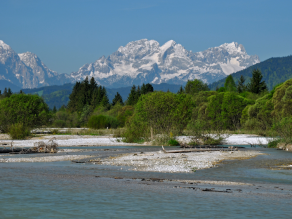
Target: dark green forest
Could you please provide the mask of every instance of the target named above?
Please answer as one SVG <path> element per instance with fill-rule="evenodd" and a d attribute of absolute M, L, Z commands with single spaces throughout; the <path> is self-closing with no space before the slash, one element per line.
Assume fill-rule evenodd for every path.
<path fill-rule="evenodd" d="M 291 78 L 292 78 L 292 56 L 286 56 L 288 57 L 272 58 L 254 65 L 241 71 L 231 74 L 234 79 L 235 83 L 238 83 L 239 79 L 240 79 L 241 75 L 246 79 L 247 84 L 252 76 L 252 71 L 255 69 L 259 69 L 261 72 L 263 76 L 263 80 L 265 81 L 267 86 L 269 90 L 271 90 L 277 85 Z M 210 90 L 216 90 L 216 88 L 224 87 L 224 85 L 226 78 L 220 80 L 209 85 Z"/>

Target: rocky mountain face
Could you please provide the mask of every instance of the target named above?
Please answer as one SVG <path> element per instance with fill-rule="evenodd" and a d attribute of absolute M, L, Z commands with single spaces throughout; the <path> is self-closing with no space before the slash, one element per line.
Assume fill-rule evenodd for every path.
<path fill-rule="evenodd" d="M 98 84 L 108 87 L 123 87 L 145 83 L 149 83 L 158 84 L 162 83 L 175 84 L 185 84 L 188 80 L 199 79 L 209 84 L 225 77 L 230 74 L 244 69 L 259 62 L 259 57 L 248 55 L 242 45 L 235 42 L 208 49 L 202 52 L 194 52 L 186 50 L 183 46 L 171 40 L 161 46 L 154 40 L 143 39 L 131 42 L 125 46 L 121 46 L 116 52 L 107 57 L 104 56 L 92 63 L 83 65 L 78 71 L 70 74 L 60 74 L 49 69 L 35 54 L 28 52 L 20 54 L 15 53 L 7 44 L 0 40 L 0 80 L 6 80 L 22 88 L 33 88 L 51 85 L 58 85 L 83 80 L 86 76 L 95 77 Z"/>
<path fill-rule="evenodd" d="M 161 46 L 154 40 L 144 39 L 128 43 L 125 47 L 121 47 L 107 58 L 104 56 L 92 63 L 82 66 L 78 71 L 71 74 L 71 77 L 77 80 L 82 80 L 87 76 L 94 77 L 98 83 L 108 87 L 116 87 L 129 86 L 133 84 L 151 83 L 156 84 L 164 83 L 175 84 L 185 84 L 188 80 L 199 79 L 209 84 L 220 79 L 225 77 L 230 74 L 241 70 L 260 62 L 258 55 L 251 56 L 247 54 L 243 46 L 235 42 L 224 44 L 218 47 L 211 48 L 202 52 L 198 52 L 194 53 L 185 49 L 182 45 L 171 40 Z"/>
<path fill-rule="evenodd" d="M 13 84 L 19 87 L 24 88 L 34 88 L 43 86 L 54 85 L 60 85 L 65 83 L 72 82 L 71 76 L 64 74 L 60 74 L 47 68 L 43 62 L 33 53 L 29 52 L 18 54 L 11 49 L 11 47 L 0 40 L 0 79 L 8 81 Z"/>

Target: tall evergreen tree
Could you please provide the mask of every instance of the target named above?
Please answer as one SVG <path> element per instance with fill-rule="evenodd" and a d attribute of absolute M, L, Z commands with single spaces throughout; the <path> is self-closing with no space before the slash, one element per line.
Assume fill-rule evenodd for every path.
<path fill-rule="evenodd" d="M 242 92 L 246 91 L 246 86 L 244 85 L 245 81 L 245 79 L 243 75 L 241 75 L 240 79 L 239 79 L 237 87 L 237 91 L 238 93 L 242 93 Z"/>
<path fill-rule="evenodd" d="M 153 92 L 154 90 L 152 85 L 148 83 L 145 85 L 144 82 L 141 88 L 141 94 L 146 94 L 150 92 Z"/>
<path fill-rule="evenodd" d="M 8 88 L 5 88 L 3 94 L 3 95 L 6 99 L 7 96 L 7 92 L 8 94 L 7 89 Z"/>
<path fill-rule="evenodd" d="M 230 75 L 226 78 L 224 88 L 225 86 L 226 91 L 233 92 L 237 91 L 236 90 L 236 85 L 232 76 L 233 75 Z"/>
<path fill-rule="evenodd" d="M 178 90 L 177 94 L 183 94 L 184 92 L 184 90 L 182 86 L 181 85 L 179 92 Z"/>
<path fill-rule="evenodd" d="M 122 97 L 117 91 L 117 93 L 112 101 L 112 104 L 113 106 L 118 103 L 121 105 L 123 105 L 123 102 Z"/>
<path fill-rule="evenodd" d="M 252 77 L 249 84 L 247 85 L 248 89 L 248 91 L 252 92 L 257 94 L 263 92 L 261 91 L 267 90 L 267 87 L 265 81 L 262 81 L 263 76 L 262 75 L 261 71 L 258 69 L 254 69 L 252 73 Z"/>
<path fill-rule="evenodd" d="M 136 101 L 136 87 L 134 84 L 131 89 L 130 93 L 127 100 L 127 105 L 135 105 Z"/>
<path fill-rule="evenodd" d="M 7 95 L 7 97 L 9 97 L 13 94 L 10 88 L 8 88 Z"/>
<path fill-rule="evenodd" d="M 52 111 L 54 114 L 57 112 L 56 106 L 55 105 Z"/>

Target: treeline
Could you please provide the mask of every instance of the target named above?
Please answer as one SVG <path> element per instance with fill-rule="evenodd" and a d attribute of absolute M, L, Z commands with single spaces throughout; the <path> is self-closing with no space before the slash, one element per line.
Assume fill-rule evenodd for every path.
<path fill-rule="evenodd" d="M 227 77 L 223 87 L 210 91 L 208 85 L 199 80 L 188 81 L 185 87 L 181 87 L 177 94 L 169 92 L 153 91 L 152 84 L 144 84 L 140 86 L 133 86 L 128 98 L 124 101 L 118 91 L 113 100 L 109 102 L 106 89 L 95 82 L 94 78 L 86 79 L 81 82 L 76 82 L 70 95 L 68 105 L 51 111 L 41 98 L 36 95 L 14 94 L 7 95 L 9 90 L 1 95 L 0 107 L 3 113 L 0 123 L 8 124 L 5 128 L 1 128 L 1 132 L 7 132 L 15 125 L 31 128 L 43 125 L 54 127 L 88 127 L 96 129 L 124 127 L 123 137 L 126 142 L 138 142 L 151 140 L 154 144 L 167 143 L 174 140 L 174 136 L 185 134 L 194 136 L 194 144 L 210 144 L 219 143 L 223 132 L 242 130 L 264 135 L 271 135 L 275 133 L 287 142 L 292 142 L 292 79 L 276 86 L 269 92 L 260 70 L 256 69 L 252 73 L 252 77 L 248 79 L 242 76 L 236 84 L 231 74 Z M 25 103 L 31 100 L 29 108 Z M 11 110 L 15 104 L 17 110 Z"/>
<path fill-rule="evenodd" d="M 143 84 L 142 87 L 133 85 L 128 97 L 126 101 L 123 100 L 121 95 L 117 92 L 111 103 L 109 100 L 106 89 L 106 88 L 98 85 L 93 77 L 89 80 L 87 76 L 83 82 L 76 82 L 69 97 L 69 101 L 67 106 L 63 106 L 57 111 L 55 106 L 53 110 L 54 116 L 52 126 L 57 127 L 81 127 L 86 126 L 92 128 L 111 128 L 124 127 L 127 119 L 133 115 L 134 107 L 138 101 L 141 95 L 145 95 L 150 92 L 153 92 L 153 88 L 151 84 Z"/>
<path fill-rule="evenodd" d="M 271 90 L 277 85 L 284 82 L 289 79 L 292 78 L 292 56 L 290 55 L 291 56 L 276 58 L 271 58 L 242 70 L 232 74 L 233 78 L 236 83 L 240 80 L 241 75 L 242 76 L 246 79 L 246 85 L 252 77 L 252 73 L 254 69 L 257 69 L 261 71 L 264 80 L 266 84 L 268 89 Z M 224 87 L 224 85 L 226 78 L 220 80 L 209 85 L 210 89 L 215 90 L 217 86 L 218 87 Z"/>

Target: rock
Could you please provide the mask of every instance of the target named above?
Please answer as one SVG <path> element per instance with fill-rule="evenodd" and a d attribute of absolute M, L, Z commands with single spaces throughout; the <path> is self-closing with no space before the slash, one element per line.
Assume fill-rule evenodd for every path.
<path fill-rule="evenodd" d="M 292 144 L 278 143 L 277 146 L 277 148 L 288 151 L 292 151 Z"/>

